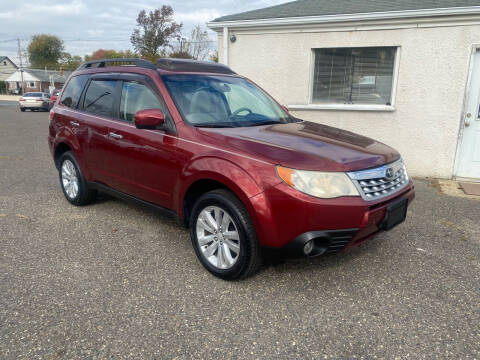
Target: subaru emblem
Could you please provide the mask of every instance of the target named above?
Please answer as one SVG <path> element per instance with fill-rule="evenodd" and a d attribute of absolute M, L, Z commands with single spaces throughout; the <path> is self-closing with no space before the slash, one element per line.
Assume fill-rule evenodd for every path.
<path fill-rule="evenodd" d="M 392 167 L 388 167 L 390 168 L 387 168 L 386 173 L 386 177 L 388 178 L 392 178 L 394 175 L 394 169 Z"/>

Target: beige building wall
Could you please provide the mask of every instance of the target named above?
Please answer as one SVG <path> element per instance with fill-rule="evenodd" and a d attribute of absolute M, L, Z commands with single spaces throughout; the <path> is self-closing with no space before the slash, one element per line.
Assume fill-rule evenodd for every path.
<path fill-rule="evenodd" d="M 315 121 L 348 130 L 371 137 L 394 147 L 402 154 L 411 175 L 450 178 L 453 174 L 454 162 L 460 125 L 470 57 L 473 44 L 480 44 L 480 25 L 424 28 L 410 28 L 390 30 L 322 31 L 313 29 L 271 30 L 231 30 L 229 34 L 235 34 L 237 39 L 235 43 L 229 42 L 229 65 L 235 71 L 248 77 L 263 87 L 284 105 L 308 104 L 311 85 L 312 49 L 326 47 L 400 46 L 400 54 L 395 104 L 395 111 L 351 111 L 325 110 L 291 111 L 294 115 L 305 120 Z M 219 58 L 223 60 L 223 37 L 219 35 Z"/>

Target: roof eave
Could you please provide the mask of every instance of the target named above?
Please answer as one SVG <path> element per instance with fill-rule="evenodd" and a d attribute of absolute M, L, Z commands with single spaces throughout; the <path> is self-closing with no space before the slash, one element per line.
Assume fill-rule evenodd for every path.
<path fill-rule="evenodd" d="M 480 14 L 480 6 L 473 6 L 469 7 L 441 8 L 434 9 L 412 10 L 381 12 L 331 15 L 309 16 L 264 19 L 246 20 L 218 21 L 215 20 L 207 23 L 208 27 L 213 30 L 228 27 L 242 28 L 251 27 L 282 26 L 291 25 L 320 24 L 344 22 L 392 19 L 421 18 L 430 17 L 461 15 L 469 15 Z"/>

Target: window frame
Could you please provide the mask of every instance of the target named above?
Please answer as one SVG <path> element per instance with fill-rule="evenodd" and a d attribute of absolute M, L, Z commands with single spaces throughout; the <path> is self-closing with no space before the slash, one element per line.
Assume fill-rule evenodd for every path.
<path fill-rule="evenodd" d="M 398 83 L 401 54 L 401 46 L 397 45 L 373 45 L 371 46 L 341 46 L 321 47 L 311 48 L 310 54 L 309 73 L 308 97 L 305 105 L 301 104 L 296 104 L 288 105 L 287 107 L 292 110 L 329 110 L 352 111 L 378 111 L 391 112 L 396 111 L 396 99 Z M 393 67 L 391 98 L 391 105 L 369 104 L 347 104 L 331 103 L 319 104 L 313 102 L 313 92 L 315 80 L 314 78 L 315 72 L 315 50 L 322 49 L 327 49 L 348 48 L 352 49 L 371 48 L 373 47 L 388 47 L 395 48 L 395 55 Z"/>
<path fill-rule="evenodd" d="M 121 92 L 121 87 L 119 86 L 121 82 L 118 78 L 118 75 L 109 73 L 110 74 L 103 73 L 101 74 L 95 74 L 89 77 L 83 89 L 77 105 L 77 109 L 88 115 L 106 118 L 107 119 L 115 119 L 118 117 L 118 113 L 119 105 L 117 107 L 117 103 L 119 103 L 119 89 Z M 112 110 L 111 116 L 94 113 L 85 109 L 85 97 L 89 87 L 93 81 L 116 81 L 115 88 L 113 95 Z"/>
<path fill-rule="evenodd" d="M 83 104 L 83 99 L 86 88 L 89 83 L 90 78 L 92 74 L 80 74 L 72 76 L 71 76 L 68 80 L 64 85 L 57 95 L 59 98 L 58 105 L 60 105 L 68 109 L 73 110 L 82 111 L 81 107 L 80 109 L 80 104 Z M 87 78 L 80 92 L 80 95 L 76 104 L 75 107 L 70 107 L 64 104 L 62 101 L 63 96 L 65 91 L 72 80 L 81 76 L 87 76 Z"/>
<path fill-rule="evenodd" d="M 170 113 L 168 106 L 161 93 L 157 88 L 153 80 L 149 77 L 144 75 L 133 73 L 120 73 L 117 78 L 120 83 L 118 97 L 117 101 L 115 105 L 116 109 L 116 116 L 113 120 L 119 121 L 125 124 L 130 124 L 135 127 L 134 122 L 129 122 L 120 118 L 120 111 L 121 99 L 123 87 L 123 82 L 136 82 L 141 84 L 147 87 L 157 98 L 159 102 L 164 109 L 160 109 L 164 112 L 165 120 L 164 125 L 157 129 L 164 130 L 172 134 L 176 134 L 177 132 L 175 123 Z"/>

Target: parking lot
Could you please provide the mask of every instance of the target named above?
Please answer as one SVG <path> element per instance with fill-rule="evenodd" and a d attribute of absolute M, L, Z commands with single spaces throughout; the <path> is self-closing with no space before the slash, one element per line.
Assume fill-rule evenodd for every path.
<path fill-rule="evenodd" d="M 256 276 L 240 282 L 224 282 L 207 273 L 196 259 L 187 231 L 177 226 L 173 220 L 131 204 L 105 196 L 92 205 L 79 209 L 68 204 L 59 187 L 57 174 L 47 146 L 48 112 L 20 112 L 15 103 L 0 102 L 0 359 L 102 359 L 107 358 L 192 359 L 354 359 L 358 358 L 413 359 L 426 358 L 479 359 L 480 353 L 480 201 L 442 195 L 425 180 L 416 180 L 417 198 L 409 209 L 407 222 L 347 253 L 314 259 L 298 259 L 284 262 L 268 261 Z"/>

